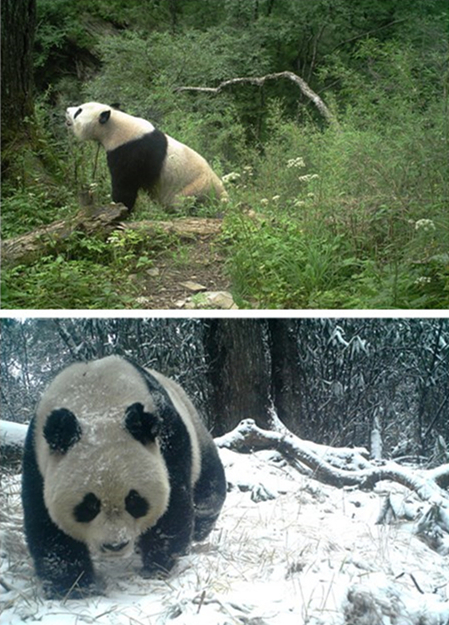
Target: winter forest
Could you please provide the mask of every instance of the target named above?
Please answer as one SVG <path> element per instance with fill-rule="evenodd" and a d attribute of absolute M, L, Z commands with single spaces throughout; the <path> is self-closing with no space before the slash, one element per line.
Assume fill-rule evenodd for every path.
<path fill-rule="evenodd" d="M 449 319 L 330 318 L 290 319 L 273 318 L 21 319 L 1 319 L 2 430 L 1 582 L 2 625 L 18 625 L 22 622 L 67 625 L 83 623 L 166 625 L 229 625 L 247 623 L 269 625 L 447 625 L 449 621 L 449 509 L 448 392 Z M 106 581 L 103 596 L 82 599 L 44 600 L 23 539 L 20 499 L 20 460 L 24 423 L 29 422 L 40 394 L 54 375 L 72 361 L 97 358 L 114 353 L 126 355 L 179 381 L 191 397 L 214 436 L 226 473 L 228 495 L 216 528 L 205 543 L 195 543 L 167 580 L 148 580 L 141 577 L 136 559 L 115 561 L 112 567 L 99 560 L 96 565 Z"/>
<path fill-rule="evenodd" d="M 369 447 L 371 433 L 375 427 L 381 432 L 385 457 L 409 456 L 427 462 L 443 462 L 445 445 L 449 443 L 448 417 L 449 357 L 449 319 L 337 319 L 327 318 L 305 319 L 196 319 L 125 319 L 56 319 L 2 319 L 1 377 L 2 381 L 2 418 L 23 423 L 31 418 L 38 396 L 56 373 L 72 361 L 98 358 L 114 353 L 126 355 L 177 380 L 195 400 L 214 436 L 219 436 L 233 429 L 242 419 L 253 418 L 260 427 L 269 428 L 273 410 L 287 428 L 302 438 L 333 445 Z"/>

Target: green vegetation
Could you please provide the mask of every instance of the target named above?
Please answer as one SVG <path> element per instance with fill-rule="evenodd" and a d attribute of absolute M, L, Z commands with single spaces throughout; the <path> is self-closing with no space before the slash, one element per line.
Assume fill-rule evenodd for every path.
<path fill-rule="evenodd" d="M 63 130 L 63 108 L 87 100 L 119 102 L 126 111 L 151 119 L 162 129 L 201 152 L 221 175 L 227 175 L 230 203 L 226 206 L 221 240 L 234 296 L 241 306 L 261 308 L 445 308 L 449 306 L 449 243 L 448 10 L 444 0 L 362 0 L 356 3 L 349 0 L 296 0 L 147 2 L 38 0 L 35 67 L 36 92 L 33 151 L 9 149 L 3 191 L 3 237 L 11 237 L 77 212 L 79 191 L 94 188 L 95 202 L 109 202 L 109 178 L 104 155 L 94 145 L 74 143 Z M 106 242 L 78 239 L 64 252 L 3 272 L 3 308 L 112 308 L 137 306 L 138 289 L 128 276 L 151 264 L 170 245 L 172 255 L 180 243 L 173 239 L 148 251 L 142 236 L 115 234 Z M 326 103 L 339 121 L 331 126 L 292 82 L 281 79 L 267 81 L 263 87 L 246 84 L 226 88 L 216 94 L 176 90 L 182 86 L 217 86 L 222 80 L 242 76 L 257 76 L 286 70 L 296 72 Z M 132 219 L 162 219 L 168 217 L 141 194 Z M 213 216 L 217 208 L 199 214 Z"/>

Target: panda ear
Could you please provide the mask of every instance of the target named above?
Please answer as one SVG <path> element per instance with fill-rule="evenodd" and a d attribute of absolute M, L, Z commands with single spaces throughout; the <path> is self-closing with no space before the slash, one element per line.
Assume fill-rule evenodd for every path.
<path fill-rule="evenodd" d="M 111 110 L 107 110 L 100 113 L 99 120 L 100 124 L 105 124 L 109 119 L 111 114 Z"/>
<path fill-rule="evenodd" d="M 73 413 L 64 408 L 53 411 L 48 417 L 43 430 L 44 436 L 52 452 L 58 452 L 64 454 L 75 444 L 80 440 L 82 432 L 80 424 Z"/>
<path fill-rule="evenodd" d="M 160 431 L 160 425 L 161 425 L 159 417 L 153 413 L 145 412 L 144 407 L 140 402 L 138 402 L 131 405 L 126 409 L 125 420 L 125 427 L 134 438 L 145 445 L 151 442 L 154 442 Z"/>

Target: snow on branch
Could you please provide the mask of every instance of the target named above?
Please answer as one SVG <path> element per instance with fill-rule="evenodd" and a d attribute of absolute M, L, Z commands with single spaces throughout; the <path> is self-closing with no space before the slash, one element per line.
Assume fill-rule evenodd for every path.
<path fill-rule="evenodd" d="M 199 87 L 185 86 L 177 87 L 175 91 L 187 91 L 211 93 L 218 93 L 223 89 L 234 85 L 238 85 L 248 83 L 262 87 L 267 80 L 286 78 L 295 83 L 300 89 L 303 94 L 312 101 L 320 113 L 326 120 L 330 124 L 336 124 L 337 120 L 322 100 L 310 87 L 305 80 L 293 72 L 287 71 L 273 73 L 258 77 L 241 77 L 229 79 L 222 82 L 216 87 Z"/>
<path fill-rule="evenodd" d="M 0 455 L 2 459 L 2 465 L 15 464 L 21 460 L 23 446 L 28 428 L 26 425 L 8 421 L 0 420 Z"/>
<path fill-rule="evenodd" d="M 245 419 L 233 431 L 215 440 L 218 447 L 225 447 L 235 451 L 245 453 L 265 449 L 273 449 L 279 452 L 289 463 L 298 468 L 298 464 L 306 466 L 311 472 L 312 477 L 324 483 L 341 488 L 347 486 L 354 486 L 364 489 L 371 489 L 379 482 L 385 480 L 394 481 L 412 490 L 424 501 L 449 509 L 449 494 L 442 488 L 449 482 L 449 464 L 430 470 L 416 470 L 400 466 L 391 461 L 380 464 L 372 464 L 366 459 L 367 451 L 342 448 L 337 449 L 318 445 L 303 440 L 288 431 L 283 433 L 260 429 L 252 419 Z"/>

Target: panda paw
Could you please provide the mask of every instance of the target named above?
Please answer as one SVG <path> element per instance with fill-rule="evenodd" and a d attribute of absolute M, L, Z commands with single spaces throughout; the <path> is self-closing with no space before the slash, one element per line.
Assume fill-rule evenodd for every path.
<path fill-rule="evenodd" d="M 164 580 L 168 578 L 173 567 L 175 560 L 171 561 L 173 562 L 167 563 L 164 566 L 155 562 L 145 566 L 141 571 L 141 576 L 146 579 L 155 579 Z"/>
<path fill-rule="evenodd" d="M 69 588 L 62 587 L 48 582 L 43 584 L 43 588 L 46 599 L 53 600 L 60 600 L 85 599 L 93 596 L 104 595 L 104 586 L 95 582 L 88 585 L 82 586 L 76 583 Z"/>

